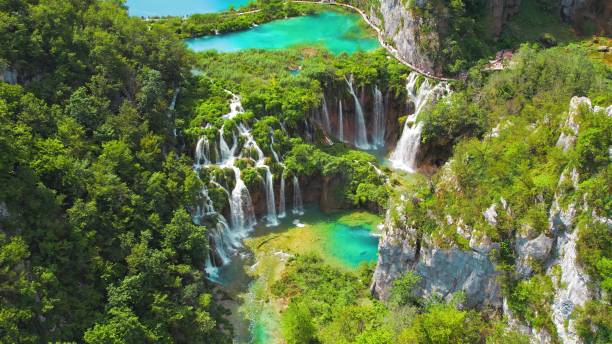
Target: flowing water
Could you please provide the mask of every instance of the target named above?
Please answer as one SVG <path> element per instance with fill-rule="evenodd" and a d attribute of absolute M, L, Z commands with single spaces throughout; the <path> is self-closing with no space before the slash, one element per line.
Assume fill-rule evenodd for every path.
<path fill-rule="evenodd" d="M 337 137 L 340 142 L 344 142 L 344 131 L 343 112 L 342 101 L 340 98 L 339 103 L 339 109 L 338 128 L 338 135 Z"/>
<path fill-rule="evenodd" d="M 407 79 L 407 83 L 406 87 L 409 99 L 414 105 L 415 112 L 407 118 L 401 137 L 396 146 L 389 159 L 393 168 L 410 172 L 414 172 L 418 166 L 416 160 L 421 141 L 421 136 L 423 128 L 423 122 L 418 121 L 418 117 L 426 105 L 450 93 L 450 89 L 448 84 L 444 82 L 434 84 L 428 79 L 424 79 L 419 86 L 418 82 L 420 77 L 416 72 L 411 72 Z"/>
<path fill-rule="evenodd" d="M 226 11 L 232 7 L 237 8 L 246 5 L 253 0 L 176 0 L 172 1 L 166 0 L 127 0 L 126 5 L 128 6 L 129 14 L 133 16 L 142 16 L 146 17 L 163 16 L 182 16 L 200 13 L 208 13 Z"/>
<path fill-rule="evenodd" d="M 324 94 L 323 93 L 322 102 L 322 106 L 323 122 L 325 129 L 327 133 L 331 133 L 331 128 L 329 112 L 326 99 Z"/>
<path fill-rule="evenodd" d="M 295 176 L 293 176 L 293 214 L 299 215 L 303 215 L 304 213 L 304 209 L 302 199 L 301 191 L 298 178 Z"/>
<path fill-rule="evenodd" d="M 361 17 L 355 14 L 342 13 L 331 11 L 325 11 L 318 14 L 274 21 L 254 27 L 248 30 L 232 33 L 195 38 L 186 40 L 188 47 L 195 51 L 216 50 L 220 52 L 234 52 L 249 49 L 262 49 L 269 50 L 284 49 L 292 46 L 307 45 L 315 45 L 324 47 L 335 54 L 374 50 L 379 47 L 378 41 L 363 25 Z"/>
<path fill-rule="evenodd" d="M 353 97 L 355 104 L 356 130 L 355 141 L 354 143 L 357 148 L 365 150 L 371 149 L 368 142 L 367 133 L 364 114 L 361 104 L 353 88 L 353 75 L 350 75 L 350 77 L 345 79 L 348 86 L 349 92 Z"/>
<path fill-rule="evenodd" d="M 373 143 L 374 147 L 379 148 L 384 148 L 385 144 L 385 124 L 386 119 L 384 105 L 383 95 L 378 86 L 375 86 L 373 93 L 374 103 L 374 107 L 373 111 L 374 115 L 373 132 Z"/>

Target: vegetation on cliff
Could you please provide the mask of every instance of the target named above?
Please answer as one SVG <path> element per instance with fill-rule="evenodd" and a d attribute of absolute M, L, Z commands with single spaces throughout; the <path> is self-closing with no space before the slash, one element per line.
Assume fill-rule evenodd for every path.
<path fill-rule="evenodd" d="M 427 181 L 416 183 L 409 192 L 401 212 L 395 213 L 392 206 L 392 217 L 399 228 L 406 226 L 401 219 L 406 219 L 431 246 L 469 248 L 498 243 L 489 254 L 503 273 L 502 285 L 511 310 L 534 328 L 545 329 L 555 338 L 556 330 L 551 318 L 555 279 L 546 274 L 545 260 L 530 259 L 525 263 L 517 245 L 518 238 L 532 239 L 542 235 L 550 236 L 559 235 L 548 219 L 554 215 L 556 203 L 563 212 L 568 206 L 577 207 L 578 254 L 579 262 L 592 276 L 595 290 L 602 289 L 609 294 L 610 226 L 600 219 L 610 216 L 609 148 L 612 142 L 610 131 L 611 119 L 604 109 L 592 110 L 584 106 L 577 109 L 577 115 L 568 120 L 568 107 L 572 96 L 588 96 L 594 105 L 609 106 L 612 102 L 612 90 L 609 67 L 588 58 L 582 46 L 542 49 L 527 45 L 522 47 L 506 70 L 492 74 L 472 69 L 465 84 L 459 85 L 455 93 L 424 112 L 423 145 L 445 145 L 456 143 L 447 163 Z M 599 320 L 597 315 L 582 311 L 580 323 L 591 324 L 590 330 L 582 326 L 583 338 L 609 338 L 610 327 Z M 587 308 L 610 314 L 609 300 L 601 299 L 588 303 Z M 574 144 L 566 147 L 559 135 L 572 135 L 572 125 L 580 127 Z M 520 264 L 527 264 L 530 278 L 525 278 Z"/>

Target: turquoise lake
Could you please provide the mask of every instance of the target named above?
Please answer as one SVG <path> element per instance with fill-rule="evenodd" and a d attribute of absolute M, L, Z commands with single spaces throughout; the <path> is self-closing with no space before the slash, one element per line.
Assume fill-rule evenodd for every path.
<path fill-rule="evenodd" d="M 345 52 L 350 54 L 359 51 L 369 51 L 379 48 L 378 40 L 365 28 L 359 15 L 342 13 L 333 11 L 325 11 L 315 15 L 305 16 L 275 21 L 257 26 L 245 31 L 190 39 L 186 40 L 188 47 L 196 51 L 216 50 L 220 52 L 234 52 L 249 49 L 259 49 L 272 50 L 283 49 L 295 46 L 320 46 L 324 47 L 334 54 L 339 54 Z"/>
<path fill-rule="evenodd" d="M 248 4 L 251 0 L 166 0 L 128 0 L 126 3 L 129 9 L 129 14 L 133 16 L 142 16 L 146 17 L 159 16 L 183 16 L 198 13 L 208 13 L 225 11 L 232 7 L 237 8 Z"/>

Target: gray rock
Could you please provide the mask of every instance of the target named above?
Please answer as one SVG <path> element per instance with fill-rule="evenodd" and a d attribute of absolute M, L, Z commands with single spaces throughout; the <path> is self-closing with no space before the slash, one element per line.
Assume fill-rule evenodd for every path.
<path fill-rule="evenodd" d="M 392 41 L 400 56 L 408 62 L 429 73 L 433 73 L 434 69 L 434 63 L 430 58 L 422 46 L 418 42 L 423 39 L 438 49 L 438 38 L 436 33 L 432 33 L 427 37 L 418 37 L 424 34 L 420 27 L 426 24 L 437 28 L 437 23 L 435 19 L 428 19 L 427 24 L 424 20 L 413 15 L 409 9 L 405 7 L 400 0 L 381 0 L 380 7 L 380 13 L 382 14 L 384 25 L 383 29 L 385 37 Z"/>
<path fill-rule="evenodd" d="M 501 244 L 492 242 L 490 238 L 485 235 L 485 236 L 478 238 L 476 236 L 472 236 L 469 243 L 470 248 L 476 252 L 485 255 L 489 253 L 494 249 L 499 249 Z"/>
<path fill-rule="evenodd" d="M 576 140 L 576 136 L 578 133 L 579 127 L 575 120 L 575 117 L 578 113 L 579 108 L 584 105 L 591 109 L 592 107 L 590 99 L 583 97 L 573 97 L 570 102 L 569 113 L 566 121 L 564 125 L 564 132 L 562 132 L 558 140 L 556 146 L 562 148 L 565 153 L 573 146 Z"/>
<path fill-rule="evenodd" d="M 413 271 L 422 277 L 421 281 L 416 292 L 419 296 L 430 297 L 436 295 L 449 300 L 456 292 L 463 292 L 466 297 L 465 306 L 470 308 L 486 306 L 501 307 L 501 297 L 500 288 L 496 280 L 498 274 L 494 265 L 485 253 L 496 245 L 482 239 L 482 252 L 472 251 L 463 251 L 457 248 L 443 249 L 429 248 L 432 244 L 427 236 L 418 241 L 416 230 L 412 228 L 397 228 L 387 219 L 379 245 L 379 256 L 371 287 L 372 294 L 381 299 L 388 298 L 394 280 L 400 277 L 409 271 Z"/>
<path fill-rule="evenodd" d="M 496 280 L 498 272 L 487 256 L 476 252 L 463 251 L 457 248 L 450 249 L 424 249 L 415 268 L 416 273 L 422 277 L 418 294 L 427 297 L 436 295 L 441 296 L 448 301 L 456 292 L 463 292 L 466 297 L 464 306 L 470 308 L 479 308 L 483 306 L 501 307 L 502 303 L 500 288 Z"/>
<path fill-rule="evenodd" d="M 402 229 L 391 226 L 388 215 L 379 244 L 378 249 L 378 258 L 377 267 L 374 273 L 371 289 L 373 295 L 382 299 L 386 299 L 389 295 L 391 285 L 394 280 L 400 277 L 413 265 L 418 253 L 416 230 L 410 228 Z"/>
<path fill-rule="evenodd" d="M 497 225 L 497 219 L 496 204 L 492 204 L 489 208 L 487 208 L 483 214 L 483 215 L 488 223 L 493 226 Z"/>
<path fill-rule="evenodd" d="M 536 238 L 531 240 L 524 238 L 518 238 L 516 241 L 515 248 L 517 253 L 516 272 L 522 278 L 528 278 L 533 272 L 532 263 L 543 263 L 550 258 L 551 250 L 553 246 L 554 240 L 548 237 L 543 233 Z"/>

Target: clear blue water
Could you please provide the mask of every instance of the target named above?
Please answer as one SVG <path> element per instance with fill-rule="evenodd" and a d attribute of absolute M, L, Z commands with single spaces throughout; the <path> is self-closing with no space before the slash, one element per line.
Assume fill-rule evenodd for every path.
<path fill-rule="evenodd" d="M 129 9 L 129 14 L 133 16 L 143 16 L 147 17 L 156 16 L 180 16 L 189 15 L 197 13 L 208 13 L 226 11 L 232 6 L 236 8 L 246 5 L 253 0 L 127 0 L 126 3 Z"/>
<path fill-rule="evenodd" d="M 271 50 L 282 49 L 299 45 L 315 45 L 324 47 L 335 54 L 374 50 L 379 47 L 378 40 L 373 36 L 361 25 L 361 17 L 355 14 L 349 14 L 332 11 L 325 11 L 315 15 L 305 16 L 275 21 L 244 31 L 219 35 L 207 36 L 185 40 L 188 47 L 196 51 L 216 50 L 220 52 L 234 52 L 249 49 L 262 49 Z"/>
<path fill-rule="evenodd" d="M 377 250 L 379 238 L 371 234 L 372 228 L 368 225 L 349 226 L 343 223 L 336 222 L 331 225 L 327 234 L 329 241 L 326 245 L 330 253 L 345 265 L 352 268 L 356 268 L 363 262 L 375 262 L 377 259 Z"/>

